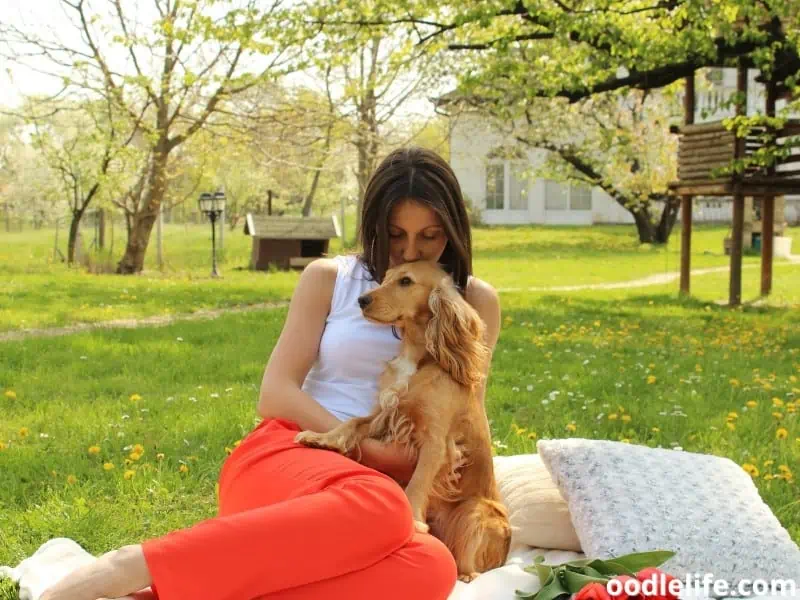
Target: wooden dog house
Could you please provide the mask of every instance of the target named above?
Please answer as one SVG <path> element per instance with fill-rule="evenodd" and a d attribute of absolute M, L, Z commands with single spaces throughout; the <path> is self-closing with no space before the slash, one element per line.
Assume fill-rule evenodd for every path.
<path fill-rule="evenodd" d="M 335 216 L 325 217 L 294 217 L 257 215 L 248 213 L 245 220 L 244 233 L 253 237 L 250 265 L 251 270 L 268 270 L 270 264 L 280 269 L 303 268 L 312 261 L 327 254 L 330 239 L 340 236 L 340 228 Z"/>

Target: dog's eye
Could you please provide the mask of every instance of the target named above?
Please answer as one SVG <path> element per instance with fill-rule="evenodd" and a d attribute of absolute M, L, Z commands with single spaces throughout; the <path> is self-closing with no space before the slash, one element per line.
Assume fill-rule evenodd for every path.
<path fill-rule="evenodd" d="M 412 284 L 413 282 L 411 278 L 407 276 L 403 276 L 399 281 L 400 286 L 408 286 Z"/>

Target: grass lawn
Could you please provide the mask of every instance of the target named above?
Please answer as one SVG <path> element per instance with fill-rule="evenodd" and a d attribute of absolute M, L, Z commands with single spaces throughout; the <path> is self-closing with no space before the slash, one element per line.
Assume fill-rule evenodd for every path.
<path fill-rule="evenodd" d="M 194 312 L 200 310 L 289 299 L 297 277 L 297 272 L 249 272 L 250 239 L 240 229 L 225 232 L 225 249 L 220 261 L 223 279 L 210 279 L 210 233 L 208 225 L 166 225 L 164 235 L 164 269 L 157 269 L 154 241 L 148 253 L 144 273 L 137 276 L 95 275 L 52 262 L 54 231 L 47 230 L 0 234 L 4 243 L 0 249 L 0 275 L 5 283 L 0 289 L 0 331 L 61 326 L 76 323 Z M 629 280 L 679 270 L 680 235 L 678 230 L 666 248 L 638 244 L 633 226 L 564 227 L 554 228 L 525 226 L 476 229 L 474 235 L 475 273 L 500 288 L 521 289 Z M 696 228 L 693 237 L 692 268 L 727 266 L 730 260 L 722 251 L 726 227 Z M 114 266 L 125 248 L 118 240 L 112 253 L 100 259 Z M 800 228 L 790 229 L 795 252 L 800 252 Z M 758 269 L 746 270 L 744 279 L 758 279 Z M 338 240 L 331 240 L 331 255 L 342 251 Z M 744 264 L 756 266 L 760 258 L 747 255 Z M 776 279 L 783 272 L 776 267 Z M 671 288 L 678 290 L 677 280 Z"/>
<path fill-rule="evenodd" d="M 283 324 L 284 307 L 154 328 L 86 332 L 62 337 L 0 343 L 0 474 L 0 564 L 16 564 L 52 536 L 70 536 L 95 554 L 192 524 L 215 513 L 215 481 L 227 453 L 256 423 L 255 406 L 263 368 Z M 800 543 L 800 496 L 797 479 L 800 462 L 800 310 L 800 265 L 776 265 L 775 298 L 795 308 L 746 306 L 732 311 L 713 302 L 727 297 L 727 274 L 713 274 L 693 279 L 693 299 L 676 298 L 677 283 L 629 290 L 501 294 L 504 322 L 486 397 L 498 454 L 533 452 L 536 439 L 563 437 L 602 438 L 725 456 L 750 469 L 761 495 L 796 542 Z M 13 328 L 20 313 L 47 324 L 72 323 L 84 293 L 96 303 L 105 289 L 117 300 L 123 283 L 138 300 L 157 295 L 158 301 L 123 303 L 139 316 L 161 307 L 182 310 L 244 302 L 258 289 L 265 299 L 290 293 L 293 275 L 234 273 L 230 256 L 222 282 L 193 278 L 201 267 L 181 269 L 175 274 L 123 278 L 68 274 L 59 266 L 35 266 L 36 260 L 20 257 L 15 261 L 5 246 L 0 273 L 11 276 L 11 289 L 27 289 L 25 313 L 4 285 L 0 309 L 6 328 Z M 476 232 L 477 271 L 498 287 L 623 280 L 659 272 L 650 268 L 667 260 L 677 269 L 675 249 L 638 250 L 615 228 L 577 231 L 523 228 Z M 727 257 L 703 254 L 703 248 L 720 250 L 724 229 L 699 231 L 695 256 L 726 265 Z M 757 298 L 758 269 L 745 269 L 745 300 Z M 40 299 L 55 285 L 76 291 L 74 300 Z M 13 585 L 0 582 L 0 600 L 17 600 Z M 509 238 L 529 242 L 514 256 Z M 496 264 L 500 251 L 509 253 L 507 260 Z"/>

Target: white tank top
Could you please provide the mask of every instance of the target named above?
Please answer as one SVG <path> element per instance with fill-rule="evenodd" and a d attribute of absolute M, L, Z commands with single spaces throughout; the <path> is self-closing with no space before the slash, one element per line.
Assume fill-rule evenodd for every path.
<path fill-rule="evenodd" d="M 357 301 L 360 295 L 379 286 L 372 280 L 366 266 L 355 256 L 336 256 L 335 260 L 338 268 L 329 314 L 323 331 L 317 358 L 301 388 L 341 421 L 369 414 L 377 399 L 379 377 L 387 362 L 399 353 L 401 342 L 393 335 L 391 326 L 372 323 L 364 319 Z"/>

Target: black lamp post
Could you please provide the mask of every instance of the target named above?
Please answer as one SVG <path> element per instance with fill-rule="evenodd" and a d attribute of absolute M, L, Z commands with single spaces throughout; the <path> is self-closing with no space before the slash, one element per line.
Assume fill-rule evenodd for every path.
<path fill-rule="evenodd" d="M 217 219 L 222 213 L 225 207 L 225 196 L 224 192 L 211 193 L 205 192 L 199 196 L 199 210 L 209 217 L 212 227 L 212 268 L 211 277 L 219 277 L 216 261 L 216 228 L 215 223 Z"/>

